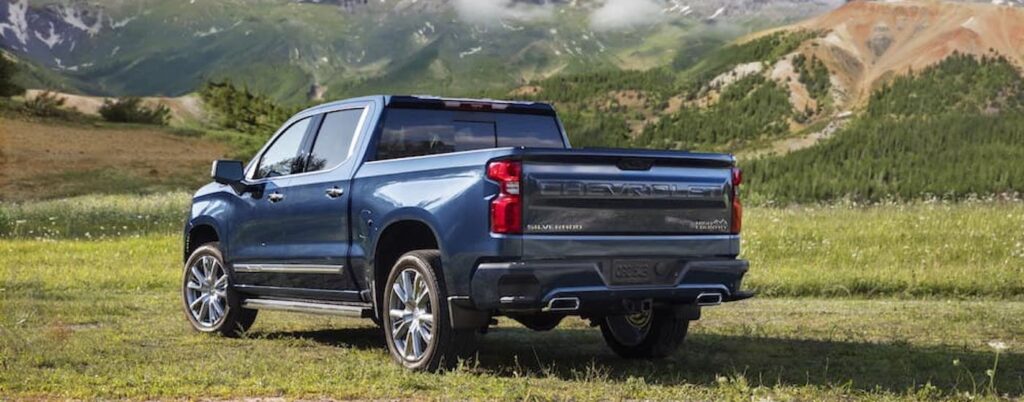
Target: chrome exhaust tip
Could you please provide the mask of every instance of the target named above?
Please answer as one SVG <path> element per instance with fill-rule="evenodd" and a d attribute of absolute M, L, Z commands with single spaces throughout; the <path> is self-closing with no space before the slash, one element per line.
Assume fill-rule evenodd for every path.
<path fill-rule="evenodd" d="M 697 306 L 711 306 L 718 305 L 722 303 L 723 297 L 721 293 L 713 292 L 715 293 L 702 293 L 697 296 L 696 301 Z"/>
<path fill-rule="evenodd" d="M 541 310 L 545 312 L 566 311 L 575 311 L 579 309 L 580 305 L 580 300 L 576 297 L 558 297 L 550 300 L 546 307 Z"/>

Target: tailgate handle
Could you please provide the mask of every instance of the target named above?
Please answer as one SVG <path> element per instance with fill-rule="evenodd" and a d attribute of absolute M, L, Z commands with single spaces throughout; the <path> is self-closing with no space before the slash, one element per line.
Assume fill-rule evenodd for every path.
<path fill-rule="evenodd" d="M 622 170 L 632 170 L 636 171 L 643 170 L 650 170 L 653 165 L 654 161 L 653 159 L 629 158 L 623 158 L 617 163 L 617 167 Z"/>

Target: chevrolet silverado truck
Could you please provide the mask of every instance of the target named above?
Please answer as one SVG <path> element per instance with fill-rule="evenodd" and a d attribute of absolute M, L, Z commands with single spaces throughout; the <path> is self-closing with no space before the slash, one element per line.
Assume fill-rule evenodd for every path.
<path fill-rule="evenodd" d="M 235 337 L 250 328 L 260 309 L 355 316 L 374 320 L 381 327 L 393 360 L 413 370 L 438 370 L 470 355 L 479 336 L 502 315 L 540 332 L 553 329 L 567 316 L 579 316 L 597 326 L 613 352 L 627 358 L 660 358 L 676 350 L 703 307 L 751 297 L 740 285 L 749 263 L 739 258 L 742 208 L 739 197 L 741 175 L 731 155 L 667 151 L 610 149 L 572 149 L 553 107 L 543 103 L 408 96 L 373 96 L 329 103 L 304 110 L 288 120 L 246 166 L 241 161 L 219 160 L 212 164 L 212 182 L 195 193 L 184 230 L 182 298 L 185 315 L 195 330 Z"/>

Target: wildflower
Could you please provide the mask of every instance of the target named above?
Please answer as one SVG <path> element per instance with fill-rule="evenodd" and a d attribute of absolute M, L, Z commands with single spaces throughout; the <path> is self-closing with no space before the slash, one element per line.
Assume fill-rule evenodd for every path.
<path fill-rule="evenodd" d="M 952 363 L 954 367 L 955 366 L 959 366 L 960 364 L 960 360 L 958 359 L 953 359 Z"/>

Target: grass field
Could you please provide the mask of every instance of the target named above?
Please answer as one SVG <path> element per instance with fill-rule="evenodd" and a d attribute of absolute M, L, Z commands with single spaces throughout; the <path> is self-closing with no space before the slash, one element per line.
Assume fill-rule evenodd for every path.
<path fill-rule="evenodd" d="M 172 234 L 98 240 L 0 240 L 0 274 L 4 279 L 0 325 L 0 394 L 9 397 L 110 398 L 288 396 L 351 398 L 549 398 L 574 399 L 664 398 L 675 399 L 823 399 L 921 397 L 1024 396 L 1024 303 L 993 300 L 952 301 L 944 300 L 757 299 L 710 309 L 694 327 L 684 351 L 662 362 L 626 361 L 614 357 L 604 346 L 597 331 L 574 319 L 552 333 L 533 333 L 507 321 L 483 338 L 478 360 L 450 374 L 409 374 L 389 362 L 378 331 L 369 322 L 311 316 L 263 313 L 247 339 L 234 340 L 195 334 L 187 326 L 177 301 L 178 259 Z M 997 366 L 996 359 L 995 341 L 1005 343 Z M 994 368 L 993 382 L 985 372 Z"/>
<path fill-rule="evenodd" d="M 746 285 L 761 292 L 760 298 L 706 310 L 704 318 L 693 326 L 685 350 L 664 361 L 620 361 L 605 348 L 598 331 L 571 319 L 553 333 L 534 333 L 506 320 L 484 337 L 476 360 L 453 372 L 440 375 L 406 373 L 389 362 L 377 329 L 369 322 L 264 312 L 247 339 L 234 340 L 192 334 L 178 305 L 180 227 L 188 195 L 174 193 L 148 196 L 104 196 L 0 205 L 0 279 L 0 398 L 143 398 L 182 397 L 229 398 L 256 396 L 356 398 L 667 399 L 934 399 L 1019 398 L 1024 395 L 1024 242 L 1024 203 L 993 202 L 775 208 L 755 207 L 746 210 L 744 254 L 753 264 Z"/>
<path fill-rule="evenodd" d="M 1024 300 L 1024 202 L 964 202 L 879 205 L 865 207 L 843 206 L 775 208 L 751 207 L 745 210 L 743 254 L 753 266 L 745 284 L 764 296 L 787 297 L 979 297 Z M 187 195 L 182 193 L 141 196 L 91 196 L 49 201 L 0 205 L 0 237 L 30 239 L 82 239 L 177 234 L 182 226 L 187 207 Z M 157 247 L 176 259 L 179 248 L 177 237 L 157 236 L 146 240 L 163 242 Z M 48 243 L 37 243 L 41 251 Z"/>

